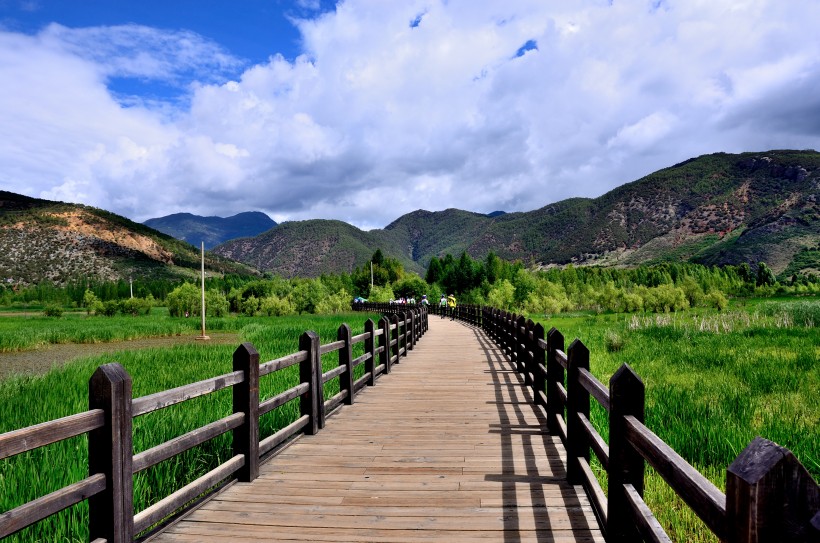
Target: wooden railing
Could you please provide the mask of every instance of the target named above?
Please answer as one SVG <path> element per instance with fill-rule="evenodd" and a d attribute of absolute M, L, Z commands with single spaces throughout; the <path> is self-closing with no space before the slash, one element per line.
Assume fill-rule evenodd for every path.
<path fill-rule="evenodd" d="M 645 464 L 649 464 L 720 540 L 732 543 L 769 542 L 820 542 L 820 488 L 805 468 L 790 451 L 760 437 L 756 438 L 726 470 L 726 495 L 722 492 L 644 425 L 644 383 L 626 363 L 611 377 L 608 388 L 590 373 L 589 350 L 576 338 L 565 352 L 563 335 L 553 327 L 546 335 L 543 326 L 521 316 L 491 308 L 483 308 L 476 323 L 474 311 L 468 307 L 455 316 L 482 327 L 522 374 L 537 407 L 544 412 L 550 434 L 559 435 L 567 451 L 567 477 L 570 483 L 583 485 L 609 542 L 670 542 L 669 538 L 643 500 Z M 604 440 L 590 422 L 590 399 L 595 399 L 609 415 L 609 444 Z M 608 475 L 608 494 L 604 492 L 589 466 L 592 451 Z"/>
<path fill-rule="evenodd" d="M 410 351 L 427 329 L 427 313 L 422 307 L 384 315 L 377 324 L 368 318 L 363 333 L 354 336 L 346 323 L 339 327 L 336 341 L 322 345 L 316 332 L 308 331 L 300 336 L 298 352 L 260 364 L 258 352 L 251 343 L 242 343 L 233 354 L 233 372 L 132 400 L 130 377 L 120 364 L 105 364 L 96 370 L 89 382 L 89 411 L 0 435 L 0 460 L 83 434 L 88 434 L 88 478 L 0 514 L 0 538 L 6 537 L 84 500 L 88 500 L 90 542 L 131 543 L 135 535 L 148 530 L 204 494 L 232 479 L 248 482 L 258 477 L 260 459 L 274 452 L 298 434 L 315 434 L 325 426 L 326 414 L 342 404 L 352 405 L 355 396 L 363 387 L 372 386 Z M 135 474 L 227 432 L 232 432 L 232 457 L 204 475 L 137 514 L 133 511 L 133 478 Z M 132 446 L 133 418 L 228 388 L 233 390 L 233 409 L 230 415 L 135 455 Z M 265 439 L 259 440 L 259 417 L 299 397 L 300 417 Z M 260 403 L 259 379 L 294 365 L 299 365 L 300 383 Z M 321 355 L 338 351 L 338 366 L 327 372 L 322 372 Z M 340 392 L 324 401 L 324 384 L 338 377 Z M 352 346 L 364 342 L 364 354 L 353 359 Z M 364 375 L 354 380 L 354 369 L 363 363 Z"/>

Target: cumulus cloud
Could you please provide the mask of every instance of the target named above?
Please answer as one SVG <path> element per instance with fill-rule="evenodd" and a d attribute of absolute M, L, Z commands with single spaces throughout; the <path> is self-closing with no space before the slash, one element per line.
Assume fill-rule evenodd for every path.
<path fill-rule="evenodd" d="M 259 208 L 276 219 L 337 218 L 365 227 L 380 227 L 414 209 L 529 210 L 572 196 L 594 196 L 662 167 L 708 152 L 820 147 L 820 41 L 812 23 L 820 19 L 820 5 L 813 1 L 737 0 L 634 2 L 516 0 L 509 1 L 419 0 L 399 5 L 378 0 L 345 0 L 333 11 L 294 21 L 302 35 L 303 54 L 291 62 L 272 51 L 267 63 L 245 67 L 219 46 L 196 34 L 137 27 L 70 29 L 53 25 L 33 36 L 0 31 L 0 75 L 12 84 L 0 86 L 0 183 L 8 190 L 93 204 L 140 220 L 179 211 L 223 215 Z M 159 107 L 153 103 L 128 102 L 111 92 L 111 77 L 154 78 L 189 90 L 188 100 Z"/>

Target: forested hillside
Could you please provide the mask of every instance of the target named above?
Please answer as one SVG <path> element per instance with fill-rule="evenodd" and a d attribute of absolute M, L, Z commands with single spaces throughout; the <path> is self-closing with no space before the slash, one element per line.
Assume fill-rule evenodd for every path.
<path fill-rule="evenodd" d="M 820 153 L 813 151 L 772 151 L 734 155 L 724 153 L 702 156 L 662 170 L 611 191 L 596 199 L 572 198 L 533 211 L 486 215 L 453 209 L 436 212 L 420 210 L 404 215 L 383 229 L 364 232 L 339 222 L 309 221 L 280 226 L 256 238 L 229 243 L 216 248 L 216 252 L 275 273 L 292 274 L 303 251 L 311 251 L 315 258 L 310 265 L 298 267 L 313 276 L 330 271 L 351 270 L 355 260 L 380 247 L 386 254 L 401 259 L 410 270 L 426 267 L 432 257 L 463 252 L 481 260 L 492 250 L 501 257 L 543 267 L 573 263 L 577 265 L 636 265 L 644 263 L 694 262 L 712 265 L 767 262 L 776 274 L 820 273 L 820 212 L 817 199 L 820 192 Z"/>

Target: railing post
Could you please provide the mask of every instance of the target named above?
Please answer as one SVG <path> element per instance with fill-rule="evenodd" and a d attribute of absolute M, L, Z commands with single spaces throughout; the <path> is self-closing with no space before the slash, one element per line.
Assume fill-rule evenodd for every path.
<path fill-rule="evenodd" d="M 257 478 L 259 473 L 259 354 L 251 343 L 242 343 L 233 354 L 233 371 L 243 371 L 244 375 L 243 382 L 233 386 L 233 413 L 245 412 L 244 424 L 233 430 L 233 455 L 242 454 L 245 458 L 245 464 L 237 473 L 239 482 L 250 482 Z"/>
<path fill-rule="evenodd" d="M 390 319 L 385 315 L 383 315 L 380 320 L 380 328 L 383 332 L 379 337 L 379 345 L 382 349 L 380 353 L 380 364 L 384 364 L 384 374 L 389 374 L 391 369 L 390 326 Z"/>
<path fill-rule="evenodd" d="M 546 394 L 546 378 L 542 369 L 545 365 L 546 358 L 544 349 L 541 346 L 539 341 L 545 338 L 544 328 L 541 323 L 537 323 L 533 328 L 533 340 L 532 344 L 533 360 L 532 366 L 533 372 L 533 394 L 534 404 L 542 406 L 546 411 L 547 405 L 542 396 Z"/>
<path fill-rule="evenodd" d="M 756 437 L 727 469 L 726 487 L 727 543 L 757 543 L 786 541 L 806 543 L 820 541 L 820 489 L 811 476 L 789 450 L 761 437 Z"/>
<path fill-rule="evenodd" d="M 364 332 L 370 335 L 365 339 L 364 346 L 365 352 L 371 356 L 365 361 L 365 372 L 370 374 L 370 376 L 367 382 L 367 386 L 374 386 L 376 381 L 375 376 L 375 368 L 376 364 L 375 357 L 375 344 L 376 346 L 375 335 L 376 328 L 372 319 L 366 319 L 364 326 Z"/>
<path fill-rule="evenodd" d="M 509 357 L 510 361 L 514 360 L 509 349 L 511 328 L 509 324 L 509 314 L 505 311 L 501 311 L 499 318 L 499 324 L 500 328 L 499 331 L 502 353 Z"/>
<path fill-rule="evenodd" d="M 346 390 L 348 393 L 344 401 L 345 405 L 352 405 L 354 392 L 353 379 L 352 356 L 352 333 L 349 325 L 344 323 L 339 326 L 337 333 L 337 341 L 345 341 L 345 345 L 338 352 L 338 362 L 340 366 L 346 366 L 346 371 L 339 376 L 340 391 Z"/>
<path fill-rule="evenodd" d="M 302 416 L 307 415 L 311 418 L 305 429 L 305 434 L 314 435 L 325 425 L 320 420 L 323 409 L 323 388 L 321 382 L 320 338 L 314 331 L 306 331 L 299 338 L 299 350 L 308 352 L 307 359 L 300 364 L 300 383 L 309 383 L 309 390 L 300 396 L 300 411 Z"/>
<path fill-rule="evenodd" d="M 567 393 L 568 398 L 567 415 L 567 442 L 566 446 L 568 458 L 567 479 L 570 484 L 580 484 L 584 478 L 581 466 L 577 458 L 582 458 L 589 462 L 590 456 L 589 443 L 579 417 L 581 413 L 589 420 L 590 406 L 590 396 L 579 380 L 579 372 L 580 368 L 589 369 L 589 351 L 580 340 L 576 339 L 572 342 L 567 353 L 568 360 Z"/>
<path fill-rule="evenodd" d="M 524 354 L 525 382 L 528 385 L 533 385 L 535 377 L 535 369 L 534 365 L 535 355 L 535 340 L 533 334 L 534 322 L 530 319 L 526 319 L 523 342 L 524 346 Z"/>
<path fill-rule="evenodd" d="M 391 348 L 391 365 L 392 363 L 392 359 L 395 355 L 395 364 L 400 362 L 399 356 L 400 344 L 400 335 L 399 318 L 398 314 L 395 313 L 391 315 L 391 326 L 395 326 L 395 337 L 391 336 L 390 342 L 391 344 L 395 338 L 395 344 Z"/>
<path fill-rule="evenodd" d="M 408 349 L 413 350 L 415 344 L 416 338 L 416 326 L 415 309 L 411 309 L 409 312 L 410 325 L 409 326 L 409 334 Z"/>
<path fill-rule="evenodd" d="M 107 364 L 97 368 L 89 382 L 89 409 L 103 409 L 105 425 L 88 433 L 88 461 L 90 474 L 105 474 L 106 482 L 105 490 L 89 498 L 89 521 L 90 541 L 103 537 L 110 543 L 131 543 L 133 539 L 133 526 L 132 413 L 131 408 L 132 394 L 131 377 L 120 364 Z"/>
<path fill-rule="evenodd" d="M 523 315 L 516 318 L 515 323 L 515 342 L 514 347 L 516 354 L 515 358 L 517 371 L 524 376 L 526 383 L 526 368 L 525 364 L 526 358 L 526 344 L 525 331 L 521 330 L 526 328 L 526 320 Z"/>
<path fill-rule="evenodd" d="M 643 496 L 645 464 L 643 458 L 628 441 L 626 434 L 625 416 L 632 416 L 644 423 L 645 387 L 641 379 L 627 364 L 623 364 L 609 380 L 610 391 L 609 441 L 610 453 L 608 471 L 607 541 L 628 543 L 642 540 L 632 515 L 624 485 L 630 484 L 640 496 Z"/>
<path fill-rule="evenodd" d="M 564 413 L 564 406 L 563 401 L 560 397 L 558 385 L 564 386 L 565 380 L 565 371 L 563 367 L 556 359 L 556 351 L 564 351 L 564 337 L 554 326 L 547 334 L 548 349 L 546 354 L 547 358 L 546 362 L 547 372 L 547 422 L 549 432 L 553 435 L 558 435 L 559 428 L 558 419 L 559 415 L 563 417 Z"/>

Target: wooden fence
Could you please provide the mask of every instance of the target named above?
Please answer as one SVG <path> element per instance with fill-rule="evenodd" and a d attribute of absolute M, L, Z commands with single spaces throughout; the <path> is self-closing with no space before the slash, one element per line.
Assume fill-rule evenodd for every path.
<path fill-rule="evenodd" d="M 543 326 L 521 316 L 491 308 L 460 306 L 454 316 L 482 328 L 514 364 L 532 390 L 533 402 L 544 411 L 550 433 L 561 437 L 567 451 L 567 476 L 570 483 L 584 485 L 608 542 L 671 541 L 643 500 L 645 464 L 649 464 L 720 540 L 732 543 L 770 542 L 820 542 L 820 488 L 790 451 L 758 436 L 726 470 L 726 495 L 722 492 L 644 425 L 645 384 L 626 363 L 617 370 L 606 387 L 590 373 L 589 350 L 576 338 L 565 352 L 564 337 L 554 328 L 546 333 Z M 609 415 L 609 444 L 605 442 L 589 420 L 591 398 L 597 401 Z M 608 494 L 604 493 L 589 464 L 592 451 L 608 475 Z"/>
<path fill-rule="evenodd" d="M 229 480 L 250 481 L 258 476 L 260 459 L 280 448 L 299 433 L 315 434 L 324 427 L 326 414 L 343 404 L 352 404 L 355 396 L 364 386 L 373 386 L 381 375 L 390 373 L 391 366 L 407 355 L 428 328 L 427 313 L 423 308 L 395 308 L 376 323 L 367 319 L 363 333 L 354 336 L 346 323 L 339 327 L 336 341 L 322 345 L 316 332 L 308 331 L 300 336 L 298 352 L 260 364 L 258 352 L 251 343 L 242 343 L 234 353 L 231 373 L 142 397 L 132 399 L 130 377 L 119 363 L 99 366 L 89 381 L 89 411 L 0 435 L 0 460 L 83 434 L 88 436 L 88 478 L 0 514 L 0 539 L 13 534 L 36 522 L 84 500 L 89 501 L 89 530 L 92 543 L 131 543 L 135 535 L 150 529 L 198 498 Z M 133 511 L 133 478 L 135 474 L 227 432 L 232 432 L 233 457 L 206 474 L 137 514 Z M 230 415 L 138 454 L 132 452 L 132 426 L 134 418 L 195 398 L 215 392 L 233 386 L 233 411 Z M 300 418 L 265 439 L 259 440 L 259 417 L 298 397 L 300 406 Z M 298 364 L 300 384 L 260 402 L 259 378 Z M 327 372 L 322 372 L 321 355 L 338 351 L 338 366 Z M 340 393 L 324 400 L 324 383 L 339 378 Z M 364 354 L 353 359 L 352 346 L 364 342 Z M 363 363 L 364 375 L 354 380 L 354 369 Z"/>

